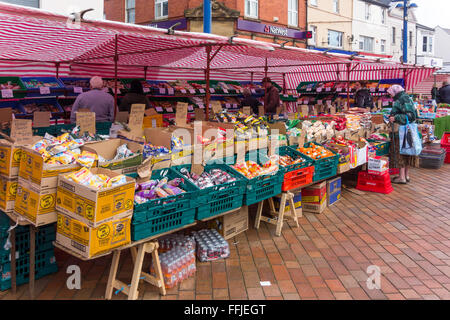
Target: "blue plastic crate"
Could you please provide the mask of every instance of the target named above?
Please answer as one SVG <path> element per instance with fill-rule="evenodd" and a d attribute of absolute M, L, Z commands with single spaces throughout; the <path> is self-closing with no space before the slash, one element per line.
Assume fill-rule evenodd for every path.
<path fill-rule="evenodd" d="M 136 223 L 133 221 L 131 225 L 131 237 L 132 241 L 137 241 L 170 231 L 191 224 L 195 222 L 195 217 L 196 209 L 188 209 L 153 217 L 147 221 L 142 223 Z"/>
<path fill-rule="evenodd" d="M 27 97 L 38 97 L 53 96 L 64 95 L 64 84 L 60 80 L 55 77 L 20 77 L 21 80 L 27 90 Z M 50 94 L 41 95 L 39 87 L 34 85 L 35 82 L 54 83 L 56 84 L 50 87 Z"/>
<path fill-rule="evenodd" d="M 58 272 L 56 261 L 54 254 L 54 249 L 36 253 L 35 258 L 35 279 L 38 279 L 50 274 Z M 21 258 L 16 261 L 16 281 L 17 285 L 28 283 L 29 279 L 29 257 L 28 255 Z M 11 288 L 11 266 L 9 262 L 8 263 L 0 264 L 0 290 L 3 291 Z"/>
<path fill-rule="evenodd" d="M 36 104 L 49 104 L 54 106 L 58 111 L 51 112 L 53 116 L 59 113 L 63 113 L 64 112 L 62 108 L 58 102 L 56 98 L 50 97 L 46 97 L 48 98 L 30 99 L 24 99 L 20 101 L 20 104 L 22 111 L 23 109 L 23 113 L 28 115 L 32 115 L 32 113 L 25 113 L 27 112 L 25 108 L 26 105 L 29 104 L 35 103 Z"/>
<path fill-rule="evenodd" d="M 67 91 L 67 96 L 77 96 L 80 94 L 74 92 L 74 87 L 81 87 L 83 90 L 83 92 L 86 92 L 90 90 L 90 79 L 88 78 L 78 78 L 68 77 L 64 77 L 59 79 L 62 83 Z M 77 83 L 75 82 L 80 82 L 76 85 Z"/>

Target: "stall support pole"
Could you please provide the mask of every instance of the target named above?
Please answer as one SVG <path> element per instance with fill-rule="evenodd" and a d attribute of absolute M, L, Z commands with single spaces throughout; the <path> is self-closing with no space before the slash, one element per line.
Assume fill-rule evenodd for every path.
<path fill-rule="evenodd" d="M 30 225 L 30 235 L 29 239 L 30 239 L 29 266 L 29 288 L 30 300 L 34 300 L 35 286 L 35 254 L 36 250 L 35 245 L 36 233 L 37 229 L 34 225 Z"/>
<path fill-rule="evenodd" d="M 253 86 L 254 80 L 254 72 L 251 72 L 251 83 Z"/>
<path fill-rule="evenodd" d="M 148 66 L 145 66 L 144 69 L 144 80 L 147 80 L 147 76 Z"/>
<path fill-rule="evenodd" d="M 59 71 L 60 63 L 58 62 L 55 63 L 56 71 L 56 78 L 60 79 L 59 78 Z"/>
<path fill-rule="evenodd" d="M 265 59 L 265 66 L 264 71 L 265 69 L 265 73 L 264 77 L 266 78 L 268 73 L 268 62 L 266 57 Z M 267 98 L 267 91 L 265 87 L 264 89 L 264 103 L 266 102 Z"/>
<path fill-rule="evenodd" d="M 347 108 L 351 107 L 350 106 L 350 102 L 349 104 L 350 98 L 350 78 L 351 70 L 350 72 L 351 64 L 347 64 Z"/>
<path fill-rule="evenodd" d="M 283 94 L 286 94 L 286 80 L 285 78 L 286 74 L 284 73 L 282 74 L 283 80 Z"/>
<path fill-rule="evenodd" d="M 13 296 L 15 296 L 17 291 L 16 276 L 16 233 L 15 228 L 10 231 L 11 250 L 10 248 L 11 260 L 11 288 Z M 15 224 L 12 220 L 11 222 L 11 226 L 14 226 Z"/>
<path fill-rule="evenodd" d="M 118 36 L 116 33 L 115 38 L 115 46 L 114 65 L 114 70 L 115 74 L 114 76 L 115 82 L 114 99 L 115 103 L 114 114 L 114 120 L 117 114 L 118 106 L 117 98 L 118 100 L 117 90 L 118 92 L 118 85 L 117 81 L 118 75 Z"/>
<path fill-rule="evenodd" d="M 206 48 L 207 56 L 207 64 L 205 72 L 206 86 L 205 108 L 206 115 L 205 116 L 206 121 L 209 121 L 209 115 L 210 95 L 210 73 L 211 53 L 211 46 L 207 46 Z"/>

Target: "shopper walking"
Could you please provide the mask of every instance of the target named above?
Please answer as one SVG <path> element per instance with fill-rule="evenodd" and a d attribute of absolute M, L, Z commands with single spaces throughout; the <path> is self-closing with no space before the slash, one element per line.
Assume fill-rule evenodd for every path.
<path fill-rule="evenodd" d="M 271 80 L 269 77 L 265 77 L 262 81 L 264 87 L 266 91 L 265 96 L 265 100 L 264 104 L 265 114 L 269 116 L 273 116 L 277 111 L 277 109 L 280 105 L 280 98 L 278 89 L 274 86 L 273 85 Z"/>
<path fill-rule="evenodd" d="M 151 105 L 149 100 L 145 94 L 144 93 L 142 83 L 138 80 L 134 79 L 130 84 L 130 89 L 128 93 L 126 93 L 121 102 L 119 106 L 119 111 L 125 111 L 130 112 L 131 110 L 131 105 L 136 104 L 145 104 L 147 109 L 151 108 Z"/>
<path fill-rule="evenodd" d="M 446 80 L 448 81 L 444 81 L 442 86 L 439 90 L 437 102 L 438 104 L 441 103 L 450 104 L 450 78 Z"/>
<path fill-rule="evenodd" d="M 241 108 L 246 107 L 244 106 L 251 107 L 253 114 L 259 115 L 259 106 L 262 105 L 257 99 L 252 96 L 250 89 L 246 88 L 243 91 L 243 95 L 244 97 L 242 101 L 241 102 Z"/>
<path fill-rule="evenodd" d="M 400 145 L 399 140 L 398 125 L 406 125 L 408 120 L 409 123 L 414 123 L 417 118 L 417 113 L 412 98 L 405 92 L 403 87 L 399 85 L 392 85 L 387 92 L 394 100 L 394 104 L 389 119 L 390 123 L 394 124 L 393 127 L 394 129 L 391 135 L 391 140 L 390 159 L 392 168 L 400 167 L 400 173 L 398 177 L 394 178 L 392 182 L 398 184 L 405 184 L 410 181 L 409 171 L 409 167 L 414 166 L 416 158 L 415 156 L 400 155 Z"/>
<path fill-rule="evenodd" d="M 366 87 L 366 83 L 364 82 L 356 82 L 355 85 L 356 92 L 355 95 L 355 107 L 365 109 L 369 112 L 374 108 L 374 105 L 372 96 L 368 89 Z"/>
<path fill-rule="evenodd" d="M 76 123 L 76 114 L 79 109 L 88 109 L 96 114 L 96 122 L 114 122 L 114 100 L 113 96 L 107 93 L 102 90 L 104 86 L 102 78 L 97 76 L 91 77 L 90 84 L 91 90 L 87 92 L 80 94 L 76 99 L 72 108 L 70 119 L 72 123 Z"/>
<path fill-rule="evenodd" d="M 431 94 L 432 100 L 433 100 L 437 103 L 438 103 L 439 97 L 439 89 L 438 89 L 436 84 L 434 84 L 432 90 L 431 89 Z"/>

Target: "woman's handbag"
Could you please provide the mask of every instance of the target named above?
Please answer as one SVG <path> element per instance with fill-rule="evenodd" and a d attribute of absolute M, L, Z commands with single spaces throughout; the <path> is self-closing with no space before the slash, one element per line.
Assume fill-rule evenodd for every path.
<path fill-rule="evenodd" d="M 422 151 L 422 141 L 419 135 L 418 127 L 416 123 L 409 123 L 408 115 L 406 118 L 406 125 L 400 126 L 399 129 L 399 135 L 400 153 L 401 155 L 418 156 Z"/>

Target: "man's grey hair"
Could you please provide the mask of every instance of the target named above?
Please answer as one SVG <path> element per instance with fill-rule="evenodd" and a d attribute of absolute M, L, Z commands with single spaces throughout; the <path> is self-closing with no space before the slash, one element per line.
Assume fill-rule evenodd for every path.
<path fill-rule="evenodd" d="M 103 79 L 102 78 L 98 76 L 93 76 L 90 81 L 90 86 L 91 84 L 92 89 L 102 89 L 104 85 L 103 83 Z"/>

